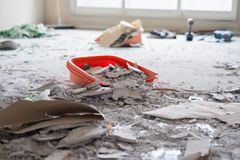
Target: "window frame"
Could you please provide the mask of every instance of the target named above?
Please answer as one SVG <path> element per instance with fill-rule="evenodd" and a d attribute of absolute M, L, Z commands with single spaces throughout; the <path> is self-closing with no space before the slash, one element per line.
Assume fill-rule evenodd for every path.
<path fill-rule="evenodd" d="M 228 20 L 233 21 L 237 19 L 238 7 L 238 0 L 231 0 L 233 1 L 232 6 L 232 10 L 231 12 L 221 11 L 199 11 L 185 10 L 181 10 L 181 0 L 178 0 L 178 6 L 177 10 L 158 10 L 138 9 L 134 9 L 124 8 L 125 4 L 125 0 L 122 0 L 122 4 L 121 8 L 107 8 L 85 7 L 78 7 L 77 4 L 77 0 L 71 0 L 71 14 L 75 15 L 86 16 L 106 16 L 110 17 L 114 16 L 125 17 L 140 17 L 147 18 L 171 18 L 184 19 L 190 17 L 195 18 L 193 19 L 208 20 Z"/>

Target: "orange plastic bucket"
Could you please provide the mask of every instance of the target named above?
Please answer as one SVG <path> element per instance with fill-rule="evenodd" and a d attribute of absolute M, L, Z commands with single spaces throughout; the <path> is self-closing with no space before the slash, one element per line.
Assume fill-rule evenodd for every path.
<path fill-rule="evenodd" d="M 88 73 L 82 69 L 84 65 L 88 64 L 89 65 L 92 67 L 98 67 L 96 66 L 105 67 L 109 65 L 109 64 L 114 65 L 112 66 L 118 65 L 125 68 L 128 68 L 127 64 L 132 65 L 133 67 L 134 63 L 124 59 L 114 56 L 92 56 L 88 57 L 82 57 L 74 58 L 68 61 L 67 64 L 67 68 L 69 69 L 70 73 L 70 80 L 75 83 L 82 86 L 96 82 L 98 79 L 92 75 Z M 139 69 L 144 72 L 143 73 L 147 75 L 148 79 L 147 77 L 146 82 L 153 82 L 156 78 L 157 80 L 157 73 L 154 72 L 142 66 L 138 65 L 138 69 Z"/>

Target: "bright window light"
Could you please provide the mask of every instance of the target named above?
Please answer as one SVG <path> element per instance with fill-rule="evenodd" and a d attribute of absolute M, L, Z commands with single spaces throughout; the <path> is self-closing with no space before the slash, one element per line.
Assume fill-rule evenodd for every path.
<path fill-rule="evenodd" d="M 181 7 L 182 10 L 186 10 L 207 11 L 224 11 L 231 12 L 232 10 L 232 0 L 182 0 Z"/>
<path fill-rule="evenodd" d="M 122 0 L 77 0 L 77 6 L 80 7 L 88 7 L 103 8 L 121 8 L 122 2 Z"/>
<path fill-rule="evenodd" d="M 126 8 L 137 9 L 154 9 L 171 10 L 176 10 L 178 5 L 178 0 L 126 0 Z"/>

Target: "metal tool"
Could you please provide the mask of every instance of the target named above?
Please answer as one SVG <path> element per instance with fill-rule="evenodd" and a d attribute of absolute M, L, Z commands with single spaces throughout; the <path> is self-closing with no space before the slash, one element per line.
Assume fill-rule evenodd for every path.
<path fill-rule="evenodd" d="M 193 39 L 192 27 L 194 23 L 194 20 L 191 18 L 190 18 L 187 20 L 188 24 L 188 32 L 186 34 L 186 40 L 188 41 L 192 41 Z"/>
<path fill-rule="evenodd" d="M 234 33 L 232 31 L 226 30 L 218 30 L 214 31 L 214 37 L 219 41 L 222 39 L 224 39 L 224 42 L 230 42 L 231 41 L 233 36 L 234 36 Z"/>

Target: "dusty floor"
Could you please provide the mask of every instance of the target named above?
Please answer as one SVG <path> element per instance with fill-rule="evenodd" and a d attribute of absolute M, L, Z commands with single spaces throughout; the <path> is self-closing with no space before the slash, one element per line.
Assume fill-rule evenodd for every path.
<path fill-rule="evenodd" d="M 92 41 L 101 33 L 97 31 L 88 31 L 72 30 L 68 31 L 57 31 L 57 36 L 47 38 L 35 39 L 28 39 L 16 40 L 21 46 L 17 51 L 0 51 L 0 97 L 1 107 L 4 108 L 11 103 L 28 95 L 30 89 L 36 88 L 50 82 L 59 82 L 64 83 L 69 80 L 68 71 L 65 66 L 68 59 L 73 57 L 97 55 L 114 55 L 131 60 L 151 69 L 159 74 L 158 80 L 159 84 L 172 88 L 178 87 L 197 90 L 214 91 L 221 89 L 227 89 L 240 86 L 240 75 L 229 75 L 231 71 L 213 67 L 223 63 L 236 62 L 240 62 L 240 38 L 236 37 L 232 43 L 217 43 L 204 41 L 186 42 L 183 36 L 179 36 L 177 40 L 163 40 L 151 39 L 144 35 L 143 46 L 139 48 L 102 48 Z M 232 127 L 220 122 L 216 120 L 187 120 L 175 121 L 157 118 L 143 116 L 142 112 L 147 111 L 177 103 L 182 100 L 187 100 L 190 95 L 200 96 L 207 100 L 213 101 L 208 96 L 195 93 L 180 93 L 154 91 L 150 89 L 142 93 L 144 98 L 138 104 L 122 106 L 117 102 L 99 97 L 81 99 L 86 102 L 96 106 L 105 116 L 108 122 L 112 122 L 114 126 L 125 126 L 133 124 L 132 129 L 136 132 L 139 142 L 135 144 L 121 143 L 127 146 L 125 150 L 119 147 L 119 143 L 105 137 L 97 140 L 82 147 L 73 149 L 76 156 L 75 158 L 90 159 L 96 159 L 97 150 L 102 147 L 121 150 L 128 153 L 128 159 L 170 159 L 168 160 L 182 159 L 187 142 L 188 136 L 184 136 L 179 138 L 174 137 L 175 134 L 190 132 L 199 137 L 210 137 L 212 154 L 209 158 L 215 160 L 236 159 L 240 159 L 240 144 L 239 140 L 240 132 L 239 127 Z M 33 154 L 14 153 L 16 145 L 15 144 L 25 140 L 19 139 L 19 141 L 13 136 L 8 137 L 5 133 L 1 133 L 0 142 L 0 159 L 43 159 L 46 155 L 37 156 Z M 156 155 L 154 151 L 158 151 L 163 153 L 160 158 Z M 239 94 L 234 95 L 239 98 Z M 170 96 L 175 99 L 169 99 Z M 28 134 L 27 138 L 32 136 Z"/>

